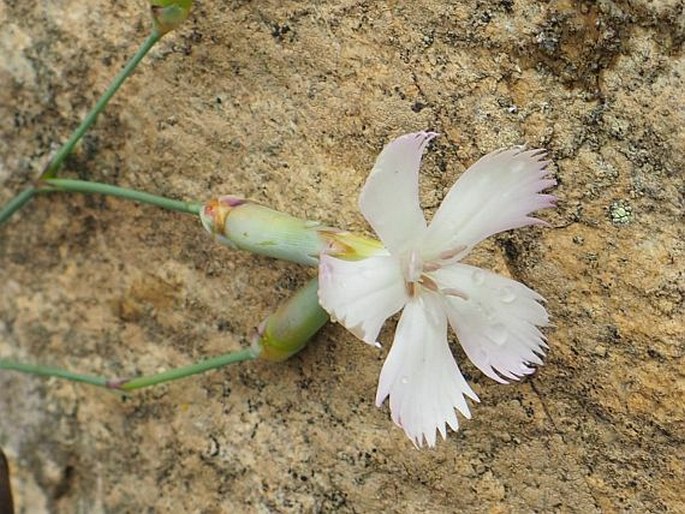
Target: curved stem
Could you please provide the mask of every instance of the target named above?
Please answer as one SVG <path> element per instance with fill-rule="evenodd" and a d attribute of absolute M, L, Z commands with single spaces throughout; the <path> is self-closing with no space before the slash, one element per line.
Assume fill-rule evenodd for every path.
<path fill-rule="evenodd" d="M 199 215 L 202 208 L 202 204 L 194 202 L 189 202 L 171 199 L 164 197 L 130 189 L 97 182 L 71 179 L 46 179 L 41 182 L 49 187 L 39 189 L 34 191 L 39 193 L 60 191 L 65 192 L 92 193 L 118 197 L 138 202 L 157 206 L 166 209 L 195 215 Z"/>
<path fill-rule="evenodd" d="M 116 76 L 94 106 L 88 113 L 80 125 L 71 135 L 69 139 L 57 152 L 41 175 L 41 178 L 51 178 L 55 177 L 63 162 L 86 132 L 95 121 L 98 115 L 105 107 L 109 101 L 140 62 L 155 44 L 161 39 L 162 35 L 158 29 L 154 28 L 152 32 L 143 43 L 136 53 Z"/>

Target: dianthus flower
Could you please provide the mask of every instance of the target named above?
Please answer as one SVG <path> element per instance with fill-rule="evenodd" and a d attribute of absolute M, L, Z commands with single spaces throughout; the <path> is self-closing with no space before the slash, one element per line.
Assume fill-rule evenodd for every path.
<path fill-rule="evenodd" d="M 445 438 L 447 425 L 457 431 L 458 423 L 455 409 L 470 419 L 466 397 L 479 400 L 462 375 L 448 345 L 447 326 L 451 326 L 469 359 L 487 376 L 503 384 L 534 372 L 533 364 L 541 365 L 546 345 L 544 336 L 538 328 L 549 323 L 540 295 L 519 282 L 461 262 L 477 243 L 496 233 L 543 222 L 528 215 L 533 211 L 554 206 L 554 197 L 540 192 L 556 183 L 545 168 L 544 151 L 518 148 L 488 154 L 464 172 L 448 193 L 428 225 L 419 203 L 418 173 L 424 148 L 437 134 L 428 131 L 400 136 L 382 150 L 360 196 L 359 207 L 385 247 L 367 258 L 350 260 L 322 253 L 319 270 L 319 299 L 322 306 L 331 316 L 363 341 L 379 347 L 377 339 L 382 326 L 389 317 L 402 310 L 391 348 L 381 371 L 376 398 L 378 407 L 388 398 L 392 417 L 417 447 L 436 444 L 436 429 Z"/>

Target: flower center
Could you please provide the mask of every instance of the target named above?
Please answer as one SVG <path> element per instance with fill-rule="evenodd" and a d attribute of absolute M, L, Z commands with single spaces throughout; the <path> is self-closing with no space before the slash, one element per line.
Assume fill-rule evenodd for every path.
<path fill-rule="evenodd" d="M 418 250 L 412 250 L 405 260 L 403 268 L 403 273 L 405 281 L 410 285 L 419 281 L 423 272 L 423 262 Z"/>
<path fill-rule="evenodd" d="M 431 261 L 424 263 L 419 251 L 413 250 L 403 258 L 403 274 L 407 291 L 411 297 L 417 296 L 420 292 L 422 287 L 445 296 L 459 297 L 467 301 L 468 297 L 466 293 L 455 288 L 443 287 L 436 282 L 430 273 L 454 262 L 458 261 L 458 255 L 466 248 L 461 246 L 440 254 L 437 261 Z"/>

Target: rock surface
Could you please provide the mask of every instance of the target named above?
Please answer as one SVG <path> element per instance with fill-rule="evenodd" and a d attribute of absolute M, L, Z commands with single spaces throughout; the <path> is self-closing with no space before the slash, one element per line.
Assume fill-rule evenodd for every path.
<path fill-rule="evenodd" d="M 442 134 L 428 150 L 422 174 L 422 203 L 431 211 L 464 168 L 492 149 L 523 143 L 548 149 L 558 181 L 559 209 L 541 214 L 552 226 L 505 233 L 482 245 L 469 261 L 517 278 L 542 293 L 554 320 L 546 366 L 522 382 L 502 387 L 480 374 L 454 346 L 462 370 L 482 400 L 469 420 L 434 449 L 417 451 L 383 409 L 372 405 L 384 353 L 360 343 L 340 327 L 328 324 L 306 350 L 285 364 L 249 363 L 124 396 L 72 383 L 0 372 L 0 444 L 9 458 L 18 512 L 581 512 L 683 512 L 685 284 L 683 49 L 685 15 L 681 1 L 538 2 L 530 0 L 483 2 L 240 1 L 198 3 L 183 28 L 165 37 L 108 107 L 63 170 L 63 177 L 88 178 L 182 199 L 204 199 L 228 193 L 246 196 L 291 214 L 358 231 L 369 230 L 356 208 L 357 194 L 382 145 L 401 133 L 430 128 Z M 218 247 L 193 218 L 110 198 L 58 195 L 37 199 L 0 231 L 0 356 L 110 376 L 153 372 L 242 347 L 257 324 L 312 274 L 313 270 Z M 0 5 L 0 198 L 2 204 L 34 178 L 146 35 L 150 24 L 140 2 L 4 0 Z M 392 325 L 381 338 L 389 344 Z"/>

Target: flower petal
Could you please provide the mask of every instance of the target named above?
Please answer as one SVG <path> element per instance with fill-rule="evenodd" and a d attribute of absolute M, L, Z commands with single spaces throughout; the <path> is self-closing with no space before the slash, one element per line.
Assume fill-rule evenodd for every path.
<path fill-rule="evenodd" d="M 501 383 L 507 383 L 509 379 L 517 380 L 535 371 L 529 364 L 542 364 L 541 357 L 547 347 L 544 336 L 537 327 L 547 325 L 549 320 L 546 310 L 539 302 L 544 301 L 541 296 L 521 283 L 475 267 L 457 263 L 430 274 L 440 288 L 453 289 L 465 295 L 467 299 L 457 296 L 447 296 L 447 314 L 449 321 L 468 357 L 487 376 Z"/>
<path fill-rule="evenodd" d="M 407 302 L 399 322 L 392 347 L 381 371 L 376 399 L 378 407 L 389 396 L 392 417 L 395 423 L 402 428 L 418 448 L 425 442 L 431 447 L 435 445 L 437 429 L 445 439 L 447 423 L 453 430 L 459 429 L 455 408 L 470 419 L 470 413 L 464 395 L 478 401 L 477 397 L 461 374 L 450 350 L 447 339 L 447 323 L 442 299 L 434 293 L 425 292 Z"/>
<path fill-rule="evenodd" d="M 554 206 L 555 196 L 539 193 L 557 182 L 549 177 L 543 150 L 524 150 L 519 147 L 513 149 L 493 152 L 485 156 L 464 172 L 445 197 L 429 226 L 424 243 L 427 251 L 423 256 L 427 259 L 433 258 L 446 250 L 463 247 L 459 255 L 464 256 L 477 243 L 494 234 L 519 227 L 543 222 L 527 215 L 536 210 Z"/>
<path fill-rule="evenodd" d="M 340 323 L 362 340 L 373 345 L 378 345 L 376 341 L 381 328 L 386 319 L 400 310 L 409 298 L 407 293 L 398 260 L 390 255 L 378 255 L 355 261 L 348 261 L 322 254 L 319 267 L 319 303 L 330 314 L 332 319 Z"/>
<path fill-rule="evenodd" d="M 419 203 L 418 182 L 418 173 L 423 152 L 429 141 L 438 134 L 430 132 L 420 132 L 401 136 L 384 147 L 377 160 L 362 190 L 359 202 L 360 210 L 381 240 L 391 253 L 396 254 L 408 248 L 425 231 L 426 223 Z"/>

